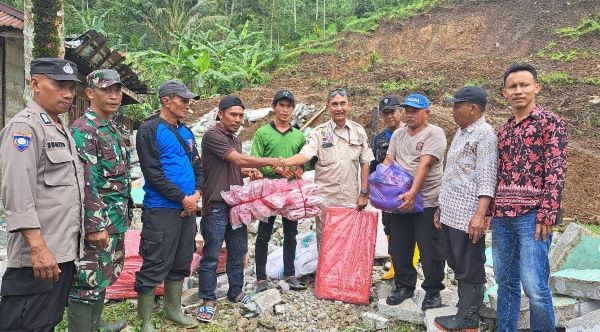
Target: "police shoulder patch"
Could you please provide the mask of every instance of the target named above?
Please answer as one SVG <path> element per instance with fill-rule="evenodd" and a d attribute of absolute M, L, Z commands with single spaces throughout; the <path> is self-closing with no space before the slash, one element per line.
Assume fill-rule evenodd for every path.
<path fill-rule="evenodd" d="M 31 142 L 32 135 L 28 133 L 16 132 L 12 132 L 13 138 L 13 143 L 15 147 L 18 151 L 22 152 L 28 148 L 30 146 Z"/>
<path fill-rule="evenodd" d="M 45 113 L 40 113 L 40 117 L 43 123 L 47 125 L 53 124 L 52 123 L 52 122 L 49 116 Z"/>

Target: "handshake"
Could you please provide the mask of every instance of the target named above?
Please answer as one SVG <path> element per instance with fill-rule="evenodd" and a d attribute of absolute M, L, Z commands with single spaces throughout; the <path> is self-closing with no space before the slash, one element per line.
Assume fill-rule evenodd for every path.
<path fill-rule="evenodd" d="M 273 158 L 275 161 L 272 166 L 274 172 L 284 178 L 290 179 L 293 178 L 301 178 L 303 174 L 303 170 L 302 167 L 292 166 L 288 166 L 283 158 Z"/>

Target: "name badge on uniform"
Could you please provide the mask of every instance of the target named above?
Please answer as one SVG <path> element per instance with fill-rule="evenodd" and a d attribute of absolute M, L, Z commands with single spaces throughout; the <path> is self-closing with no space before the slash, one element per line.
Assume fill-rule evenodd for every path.
<path fill-rule="evenodd" d="M 45 113 L 40 113 L 40 115 L 41 119 L 44 124 L 48 125 L 52 124 L 52 122 L 49 116 Z"/>
<path fill-rule="evenodd" d="M 324 136 L 322 140 L 322 147 L 324 148 L 328 148 L 333 146 L 333 137 L 328 135 L 326 136 Z"/>
<path fill-rule="evenodd" d="M 22 152 L 28 148 L 30 146 L 31 140 L 32 135 L 27 133 L 15 132 L 13 132 L 13 143 L 15 147 L 18 151 Z"/>

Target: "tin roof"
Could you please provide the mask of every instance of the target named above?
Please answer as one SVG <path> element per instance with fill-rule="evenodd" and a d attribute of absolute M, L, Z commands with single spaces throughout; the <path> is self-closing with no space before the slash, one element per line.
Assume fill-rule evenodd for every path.
<path fill-rule="evenodd" d="M 0 2 L 0 30 L 24 30 L 24 18 L 23 13 L 12 7 Z"/>

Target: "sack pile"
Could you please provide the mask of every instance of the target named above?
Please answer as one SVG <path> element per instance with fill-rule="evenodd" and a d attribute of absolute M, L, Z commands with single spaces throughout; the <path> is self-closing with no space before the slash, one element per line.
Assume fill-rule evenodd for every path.
<path fill-rule="evenodd" d="M 325 200 L 316 194 L 320 186 L 305 180 L 296 180 L 288 182 L 286 179 L 262 179 L 249 182 L 249 183 L 243 186 L 234 185 L 230 187 L 230 191 L 225 192 L 221 192 L 222 197 L 231 208 L 230 213 L 230 221 L 234 229 L 244 224 L 248 224 L 253 221 L 258 220 L 264 220 L 271 216 L 280 215 L 290 220 L 298 220 L 315 217 L 320 214 L 320 204 Z"/>

